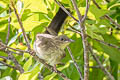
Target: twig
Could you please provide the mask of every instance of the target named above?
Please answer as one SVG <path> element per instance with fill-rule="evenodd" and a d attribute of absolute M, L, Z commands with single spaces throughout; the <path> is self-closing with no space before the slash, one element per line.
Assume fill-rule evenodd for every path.
<path fill-rule="evenodd" d="M 4 51 L 8 54 L 8 58 L 10 58 L 14 63 L 18 71 L 19 70 L 21 74 L 22 72 L 23 74 L 24 70 L 15 58 L 11 53 L 11 52 L 8 51 L 8 50 Z"/>
<path fill-rule="evenodd" d="M 17 9 L 16 9 L 12 0 L 10 0 L 11 2 L 11 4 L 13 8 L 18 21 L 23 33 L 23 35 L 28 47 L 28 50 L 32 49 L 31 48 L 29 42 L 29 41 L 26 34 L 24 29 L 23 26 L 22 22 L 18 14 Z"/>
<path fill-rule="evenodd" d="M 79 73 L 81 80 L 83 80 L 82 73 L 80 70 L 79 66 L 78 65 L 73 56 L 70 48 L 68 46 L 67 49 L 73 61 L 76 68 Z"/>
<path fill-rule="evenodd" d="M 82 40 L 84 52 L 84 80 L 88 80 L 89 78 L 89 59 L 88 48 L 88 44 L 86 35 L 85 31 L 85 27 L 83 23 L 84 22 L 81 22 L 82 17 L 80 13 L 76 3 L 75 0 L 71 0 L 76 11 L 78 16 L 80 25 L 81 33 Z"/>
<path fill-rule="evenodd" d="M 7 66 L 16 70 L 17 70 L 17 68 L 6 63 L 2 61 L 0 61 L 0 63 L 1 63 L 5 66 Z"/>
<path fill-rule="evenodd" d="M 9 49 L 10 49 L 21 52 L 25 53 L 29 53 L 29 51 L 21 50 L 22 49 L 17 49 L 7 46 L 5 47 Z"/>
<path fill-rule="evenodd" d="M 113 47 L 111 48 L 115 48 L 119 50 L 120 50 L 120 47 L 116 45 L 110 43 L 104 42 L 106 41 L 99 40 L 95 38 L 93 38 L 88 35 L 86 36 L 89 37 L 91 39 L 96 40 L 96 41 L 108 46 Z M 81 35 L 81 32 L 73 27 L 70 27 L 73 29 L 68 28 L 67 30 L 68 30 L 72 31 Z"/>
<path fill-rule="evenodd" d="M 12 53 L 18 54 L 19 55 L 23 55 L 23 53 L 24 52 L 28 53 L 28 51 L 26 51 L 18 49 L 12 48 L 8 46 L 1 42 L 0 43 L 0 50 L 5 52 L 5 49 L 8 48 L 8 49 L 7 50 Z M 22 52 L 22 53 L 18 53 L 8 50 L 9 49 L 11 49 L 17 51 Z"/>
<path fill-rule="evenodd" d="M 81 23 L 82 15 L 81 15 L 76 3 L 75 0 L 71 0 L 73 4 L 75 10 L 76 10 L 79 21 L 79 23 Z"/>
<path fill-rule="evenodd" d="M 97 4 L 95 0 L 92 0 L 94 4 L 95 4 L 98 9 L 101 9 L 101 7 Z"/>
<path fill-rule="evenodd" d="M 120 24 L 119 24 L 112 19 L 112 18 L 107 15 L 104 15 L 105 18 L 111 22 L 113 22 L 111 23 L 115 25 L 119 28 L 120 28 Z M 102 9 L 101 8 L 97 3 L 95 0 L 92 0 L 95 5 L 96 5 L 98 9 Z"/>
<path fill-rule="evenodd" d="M 14 52 L 10 50 L 7 50 L 10 52 L 14 54 L 23 55 L 24 53 L 20 52 L 22 53 L 18 52 Z"/>
<path fill-rule="evenodd" d="M 0 58 L 8 60 L 6 59 L 10 59 L 8 57 L 0 56 Z"/>
<path fill-rule="evenodd" d="M 90 38 L 99 42 L 103 44 L 117 49 L 120 50 L 120 47 L 117 46 L 113 44 L 105 42 L 104 41 L 93 38 L 91 38 L 89 35 L 88 37 Z"/>
<path fill-rule="evenodd" d="M 0 41 L 0 45 L 1 49 L 5 50 L 5 48 L 11 49 L 17 51 L 27 53 L 29 53 L 29 51 L 25 51 L 20 49 L 16 49 L 8 46 L 1 42 Z"/>
<path fill-rule="evenodd" d="M 0 41 L 0 50 L 6 52 L 8 54 L 8 58 L 13 61 L 13 62 L 16 66 L 17 70 L 19 70 L 21 74 L 22 73 L 24 72 L 24 71 L 20 64 L 18 62 L 12 54 L 11 55 L 12 52 L 7 49 L 6 50 L 6 45 L 1 42 L 3 41 Z"/>
<path fill-rule="evenodd" d="M 8 25 L 8 30 L 6 40 L 5 44 L 7 45 L 8 43 L 10 33 L 10 29 L 11 17 L 11 8 L 9 6 L 9 12 Z"/>
<path fill-rule="evenodd" d="M 98 57 L 97 56 L 93 51 L 92 47 L 90 46 L 89 45 L 89 50 L 91 54 L 96 61 L 99 65 L 101 69 L 104 73 L 105 74 L 112 80 L 115 80 L 113 76 L 109 73 L 111 72 L 107 72 L 109 71 L 105 68 L 104 67 L 101 62 L 100 62 Z"/>
<path fill-rule="evenodd" d="M 84 22 L 87 16 L 88 11 L 89 7 L 89 5 L 90 5 L 88 0 L 86 0 L 86 6 L 85 15 L 83 17 L 81 22 Z"/>
<path fill-rule="evenodd" d="M 113 22 L 111 23 L 115 25 L 119 28 L 120 28 L 120 24 L 119 24 L 112 19 L 112 18 L 107 15 L 104 15 L 105 18 L 111 22 Z"/>
<path fill-rule="evenodd" d="M 43 80 L 43 77 L 39 71 L 38 78 L 39 80 Z"/>
<path fill-rule="evenodd" d="M 71 17 L 77 22 L 79 22 L 73 15 L 72 17 L 72 13 L 71 15 L 69 11 L 67 11 L 67 9 L 56 0 L 53 0 L 62 8 L 60 9 L 64 9 L 62 10 L 66 12 L 66 14 L 67 14 Z"/>

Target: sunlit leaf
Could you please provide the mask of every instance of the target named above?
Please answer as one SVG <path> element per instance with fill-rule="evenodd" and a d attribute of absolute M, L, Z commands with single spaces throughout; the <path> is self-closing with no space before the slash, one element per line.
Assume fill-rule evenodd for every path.
<path fill-rule="evenodd" d="M 28 70 L 32 63 L 32 55 L 26 62 L 23 67 L 24 71 L 28 71 Z"/>
<path fill-rule="evenodd" d="M 51 80 L 58 74 L 55 73 L 53 73 L 49 75 L 44 78 L 44 80 Z M 60 70 L 60 71 L 66 68 L 70 65 L 70 63 L 66 63 L 66 65 L 62 67 L 59 67 L 58 70 Z"/>

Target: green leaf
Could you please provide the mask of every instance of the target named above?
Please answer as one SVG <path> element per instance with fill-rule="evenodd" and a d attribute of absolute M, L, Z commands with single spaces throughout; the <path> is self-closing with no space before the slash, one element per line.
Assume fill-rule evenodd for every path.
<path fill-rule="evenodd" d="M 37 65 L 34 67 L 35 68 L 31 70 L 31 71 L 23 73 L 24 74 L 20 74 L 20 77 L 19 75 L 18 80 L 36 80 L 38 75 L 38 72 L 40 72 L 40 68 L 39 65 Z"/>
<path fill-rule="evenodd" d="M 21 31 L 20 33 L 16 35 L 9 41 L 8 45 L 10 45 L 15 42 L 22 33 Z"/>
<path fill-rule="evenodd" d="M 7 76 L 0 79 L 1 80 L 9 80 L 7 79 L 11 80 L 13 79 L 9 76 Z"/>
<path fill-rule="evenodd" d="M 29 70 L 29 68 L 32 64 L 32 55 L 26 62 L 23 67 L 23 68 L 25 72 Z"/>
<path fill-rule="evenodd" d="M 53 73 L 45 77 L 44 80 L 53 80 L 54 78 L 57 74 L 53 72 Z M 62 71 L 64 69 L 68 67 L 69 67 L 70 63 L 68 63 L 70 62 L 66 63 L 66 65 L 62 67 L 59 67 L 58 70 Z"/>
<path fill-rule="evenodd" d="M 70 66 L 63 71 L 64 73 L 65 74 L 66 74 L 69 79 L 74 80 L 79 80 L 80 78 L 79 74 L 76 68 L 72 62 L 70 65 Z M 79 63 L 77 64 L 79 65 L 81 72 L 83 68 L 81 67 L 80 67 Z M 82 72 L 82 74 L 83 74 L 83 73 Z"/>
<path fill-rule="evenodd" d="M 105 45 L 101 43 L 95 42 L 97 41 L 93 41 L 93 44 L 94 48 L 107 54 L 108 56 L 109 54 L 110 59 L 116 62 L 116 63 L 120 63 L 119 60 L 120 62 L 120 54 L 119 56 L 120 51 L 119 51 L 116 49 L 109 46 Z M 95 44 L 97 43 L 98 45 Z"/>
<path fill-rule="evenodd" d="M 2 65 L 4 64 L 0 63 L 1 66 L 0 67 L 1 71 L 2 69 L 5 70 L 9 67 Z"/>
<path fill-rule="evenodd" d="M 115 80 L 119 80 L 118 77 L 118 63 L 117 63 L 114 61 L 110 60 L 111 70 L 111 74 L 114 76 Z"/>
<path fill-rule="evenodd" d="M 47 7 L 44 2 L 44 0 L 39 0 L 41 1 L 35 0 L 22 0 L 24 4 L 24 8 L 29 9 L 33 12 L 42 12 L 47 13 L 47 8 L 45 7 Z"/>
<path fill-rule="evenodd" d="M 99 20 L 101 16 L 105 15 L 108 11 L 106 10 L 98 9 L 95 5 L 91 5 L 89 9 L 92 14 L 94 15 L 97 20 Z"/>
<path fill-rule="evenodd" d="M 98 33 L 104 34 L 100 32 L 102 31 L 97 27 L 95 25 L 89 26 L 91 25 L 87 25 L 87 33 L 90 37 L 94 39 L 95 37 L 95 39 L 104 40 L 101 35 L 97 34 Z"/>
<path fill-rule="evenodd" d="M 114 7 L 119 6 L 120 6 L 120 3 L 115 3 L 117 4 L 114 4 L 107 9 L 109 10 Z"/>

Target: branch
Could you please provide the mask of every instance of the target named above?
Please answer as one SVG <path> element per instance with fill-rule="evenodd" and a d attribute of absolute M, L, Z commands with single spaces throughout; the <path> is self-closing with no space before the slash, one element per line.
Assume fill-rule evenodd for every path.
<path fill-rule="evenodd" d="M 75 0 L 71 0 L 73 4 L 74 8 L 76 11 L 79 21 L 80 25 L 81 23 L 82 15 L 81 15 L 76 3 Z"/>
<path fill-rule="evenodd" d="M 6 49 L 7 50 L 2 50 L 5 51 L 8 55 L 8 57 L 0 56 L 0 58 L 2 58 L 8 60 L 12 60 L 13 62 L 16 66 L 14 69 L 20 70 L 18 71 L 21 73 L 25 72 L 24 71 L 20 64 L 18 62 L 12 54 L 11 55 L 12 52 Z M 5 66 L 8 66 L 9 65 L 10 67 L 9 63 L 8 65 Z"/>
<path fill-rule="evenodd" d="M 97 4 L 95 0 L 92 0 L 94 4 L 95 4 L 98 9 L 101 9 L 101 7 Z"/>
<path fill-rule="evenodd" d="M 0 58 L 3 58 L 3 59 L 9 59 L 9 60 L 12 60 L 16 67 L 15 67 L 15 69 L 19 70 L 20 73 L 23 73 L 24 71 L 20 64 L 18 63 L 18 61 L 15 59 L 15 57 L 11 54 L 12 52 L 8 50 L 5 48 L 0 49 L 1 50 L 5 52 L 8 54 L 8 57 L 0 56 Z M 6 64 L 6 66 L 9 66 L 10 67 L 10 65 Z M 1 44 L 0 44 L 0 47 L 1 47 Z M 1 43 L 1 42 L 0 42 Z M 6 49 L 6 50 L 5 49 Z"/>
<path fill-rule="evenodd" d="M 0 63 L 1 63 L 5 66 L 7 66 L 16 70 L 17 70 L 17 68 L 6 63 L 2 61 L 0 61 Z"/>
<path fill-rule="evenodd" d="M 89 5 L 90 5 L 88 0 L 86 0 L 86 7 L 85 14 L 82 19 L 82 22 L 84 22 L 87 16 L 88 11 L 89 7 Z"/>
<path fill-rule="evenodd" d="M 11 17 L 11 8 L 9 6 L 9 12 L 8 25 L 8 30 L 6 40 L 5 44 L 8 44 L 9 37 L 10 33 L 10 29 Z"/>
<path fill-rule="evenodd" d="M 104 67 L 101 62 L 100 62 L 98 57 L 97 56 L 93 51 L 92 47 L 90 46 L 89 45 L 89 50 L 91 54 L 96 61 L 99 65 L 101 69 L 104 73 L 105 74 L 112 80 L 116 80 L 114 78 L 106 68 L 104 68 Z"/>
<path fill-rule="evenodd" d="M 80 70 L 79 66 L 78 65 L 73 56 L 70 48 L 68 46 L 67 49 L 73 61 L 76 68 L 79 73 L 81 80 L 83 80 L 82 73 Z"/>
<path fill-rule="evenodd" d="M 4 50 L 3 51 L 7 48 L 10 49 L 24 53 L 29 53 L 29 51 L 25 51 L 20 49 L 16 49 L 8 46 L 1 42 L 0 43 L 0 48 L 1 46 L 0 50 Z"/>
<path fill-rule="evenodd" d="M 88 80 L 89 78 L 89 59 L 88 48 L 88 44 L 85 30 L 84 22 L 81 22 L 82 17 L 80 13 L 76 3 L 75 0 L 71 0 L 75 9 L 77 13 L 80 25 L 81 33 L 82 40 L 84 52 L 84 80 Z"/>
<path fill-rule="evenodd" d="M 116 49 L 120 50 L 120 47 L 116 45 L 102 41 L 103 40 L 99 40 L 95 38 L 93 38 L 88 35 L 86 36 L 89 37 L 89 38 L 97 41 L 98 42 L 111 47 L 113 48 L 117 48 Z M 73 32 L 77 33 L 81 35 L 81 32 L 73 27 L 71 26 L 69 26 L 73 29 L 68 29 L 70 28 L 66 29 L 69 30 Z"/>
<path fill-rule="evenodd" d="M 15 8 L 14 4 L 12 0 L 10 0 L 11 2 L 11 4 L 13 8 L 18 21 L 23 33 L 23 35 L 28 47 L 28 51 L 29 50 L 31 49 L 28 38 L 27 37 L 27 36 L 23 27 L 23 25 L 18 13 L 16 8 Z"/>
<path fill-rule="evenodd" d="M 90 38 L 99 42 L 103 44 L 117 49 L 120 50 L 120 47 L 110 43 L 104 42 L 104 41 L 93 38 L 91 38 L 89 35 L 88 37 Z"/>
<path fill-rule="evenodd" d="M 61 5 L 57 0 L 53 0 L 61 7 L 61 10 L 62 8 L 65 13 L 66 11 L 66 15 L 67 14 L 77 22 L 80 22 L 73 16 L 72 15 L 63 5 Z"/>
<path fill-rule="evenodd" d="M 11 49 L 17 51 L 24 53 L 29 53 L 29 51 L 21 50 L 22 49 L 17 49 L 7 46 L 6 47 L 6 48 Z"/>
<path fill-rule="evenodd" d="M 19 69 L 20 73 L 23 73 L 24 71 L 24 70 L 15 58 L 11 53 L 11 52 L 8 51 L 8 50 L 4 51 L 8 54 L 8 59 L 9 57 L 11 61 L 12 60 L 14 63 L 18 71 Z"/>
<path fill-rule="evenodd" d="M 43 80 L 44 78 L 40 72 L 39 72 L 38 76 L 38 80 Z"/>
<path fill-rule="evenodd" d="M 9 61 L 9 58 L 4 56 L 0 56 L 0 58 L 7 60 L 8 59 Z"/>
<path fill-rule="evenodd" d="M 116 25 L 120 30 L 120 24 L 119 24 L 112 19 L 112 18 L 107 15 L 104 15 L 105 18 L 111 22 L 112 22 L 112 24 Z"/>
<path fill-rule="evenodd" d="M 116 23 L 112 18 L 107 15 L 105 15 L 103 16 L 113 24 L 117 26 L 119 28 L 120 28 L 120 24 Z M 95 5 L 96 5 L 98 9 L 102 9 L 101 8 L 97 3 L 95 0 L 92 0 Z"/>

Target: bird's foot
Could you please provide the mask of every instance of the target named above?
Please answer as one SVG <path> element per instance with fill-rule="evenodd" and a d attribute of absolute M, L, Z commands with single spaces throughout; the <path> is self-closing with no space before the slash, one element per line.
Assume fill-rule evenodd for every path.
<path fill-rule="evenodd" d="M 53 67 L 54 72 L 57 72 L 57 69 L 55 64 Z"/>

